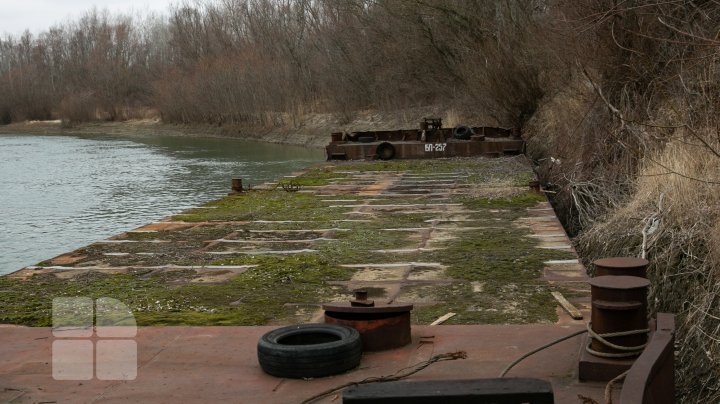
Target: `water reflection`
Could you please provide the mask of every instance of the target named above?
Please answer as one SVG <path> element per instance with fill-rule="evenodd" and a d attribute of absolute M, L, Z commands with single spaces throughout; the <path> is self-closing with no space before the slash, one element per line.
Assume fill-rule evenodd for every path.
<path fill-rule="evenodd" d="M 0 135 L 0 148 L 0 223 L 0 274 L 9 272 L 120 232 L 161 218 L 226 194 L 232 177 L 239 177 L 251 185 L 271 180 L 323 159 L 323 151 L 290 146 L 243 142 L 229 139 L 177 137 L 135 137 L 131 138 L 100 136 L 69 137 L 45 136 Z"/>

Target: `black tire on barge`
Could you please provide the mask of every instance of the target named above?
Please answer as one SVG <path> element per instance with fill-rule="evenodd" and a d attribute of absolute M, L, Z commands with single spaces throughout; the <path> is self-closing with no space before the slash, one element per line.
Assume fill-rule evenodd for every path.
<path fill-rule="evenodd" d="M 390 160 L 394 158 L 396 153 L 395 147 L 391 143 L 387 142 L 383 142 L 378 145 L 376 150 L 376 154 L 380 160 Z"/>
<path fill-rule="evenodd" d="M 285 327 L 268 332 L 259 339 L 257 348 L 258 360 L 262 369 L 268 374 L 279 377 L 294 378 L 309 378 L 329 376 L 347 371 L 359 366 L 362 350 L 362 345 L 358 331 L 346 326 L 327 324 L 305 324 Z"/>
<path fill-rule="evenodd" d="M 469 140 L 474 133 L 474 132 L 471 127 L 463 126 L 458 126 L 453 129 L 453 135 L 456 139 L 465 140 Z"/>

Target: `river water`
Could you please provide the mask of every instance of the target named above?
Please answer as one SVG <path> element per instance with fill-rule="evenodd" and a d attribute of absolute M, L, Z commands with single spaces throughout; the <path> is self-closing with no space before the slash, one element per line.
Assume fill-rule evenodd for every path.
<path fill-rule="evenodd" d="M 8 273 L 121 232 L 131 229 L 225 195 L 230 191 L 230 178 L 243 178 L 244 184 L 256 185 L 288 174 L 324 158 L 322 150 L 282 145 L 244 142 L 230 139 L 175 137 L 143 137 L 0 135 L 0 274 Z"/>

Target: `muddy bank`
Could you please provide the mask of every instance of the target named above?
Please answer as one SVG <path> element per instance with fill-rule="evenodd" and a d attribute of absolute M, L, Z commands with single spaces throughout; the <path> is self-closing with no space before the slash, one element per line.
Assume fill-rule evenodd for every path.
<path fill-rule="evenodd" d="M 218 137 L 298 145 L 318 148 L 323 146 L 330 134 L 319 129 L 315 131 L 307 131 L 292 133 L 289 129 L 283 128 L 266 129 L 256 128 L 251 130 L 228 126 L 166 124 L 158 120 L 134 120 L 118 122 L 92 122 L 77 124 L 70 127 L 63 126 L 59 121 L 31 121 L 0 126 L 0 134 L 72 135 L 91 135 L 150 136 L 160 135 L 167 136 Z"/>
<path fill-rule="evenodd" d="M 272 118 L 274 124 L 249 126 L 236 124 L 215 125 L 201 124 L 177 124 L 165 123 L 158 119 L 131 120 L 118 122 L 109 122 L 101 121 L 81 123 L 68 127 L 62 124 L 60 120 L 48 121 L 29 121 L 0 126 L 0 134 L 74 135 L 79 134 L 134 136 L 151 136 L 155 135 L 235 138 L 245 140 L 297 145 L 315 148 L 324 147 L 329 141 L 330 133 L 338 131 L 347 131 L 380 130 L 406 128 L 415 128 L 424 116 L 442 116 L 446 127 L 461 124 L 495 124 L 438 107 L 423 107 L 389 112 L 367 111 L 357 111 L 346 117 L 333 114 L 307 114 L 299 120 L 283 114 Z"/>

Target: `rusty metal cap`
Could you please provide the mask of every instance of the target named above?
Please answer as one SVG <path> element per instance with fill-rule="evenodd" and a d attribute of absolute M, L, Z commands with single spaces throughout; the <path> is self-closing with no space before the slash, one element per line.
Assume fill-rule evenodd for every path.
<path fill-rule="evenodd" d="M 629 257 L 610 257 L 593 261 L 593 265 L 608 268 L 631 268 L 644 267 L 649 265 L 649 261 L 645 259 L 641 258 Z"/>
<path fill-rule="evenodd" d="M 589 282 L 590 286 L 608 289 L 623 289 L 621 290 L 646 288 L 650 285 L 650 281 L 644 278 L 632 276 L 616 276 L 611 275 L 607 276 L 603 276 L 592 278 Z"/>
<path fill-rule="evenodd" d="M 331 312 L 362 313 L 399 313 L 412 311 L 413 307 L 413 304 L 401 304 L 397 303 L 387 304 L 377 304 L 374 306 L 354 306 L 349 302 L 337 302 L 335 303 L 328 303 L 322 305 L 323 310 Z"/>

